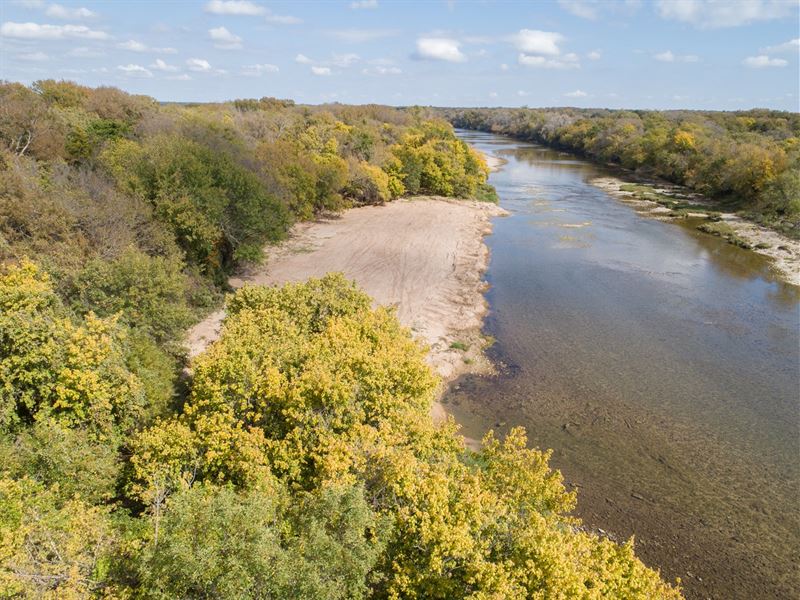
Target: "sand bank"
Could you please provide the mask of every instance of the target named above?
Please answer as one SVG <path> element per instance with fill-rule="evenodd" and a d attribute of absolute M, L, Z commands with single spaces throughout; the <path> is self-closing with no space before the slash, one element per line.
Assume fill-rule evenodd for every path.
<path fill-rule="evenodd" d="M 407 200 L 398 200 L 385 205 L 355 208 L 333 217 L 297 224 L 285 243 L 267 248 L 264 265 L 252 268 L 229 280 L 234 289 L 246 284 L 273 285 L 300 281 L 337 271 L 352 279 L 373 298 L 376 304 L 395 307 L 400 321 L 430 347 L 429 362 L 446 382 L 465 372 L 490 372 L 491 366 L 482 353 L 484 342 L 480 330 L 487 307 L 483 294 L 485 286 L 482 276 L 488 264 L 488 250 L 482 238 L 491 231 L 490 217 L 506 213 L 495 204 L 426 197 Z M 218 337 L 224 312 L 217 311 L 190 330 L 187 342 L 191 356 L 195 356 Z M 443 410 L 437 405 L 434 416 L 441 417 Z"/>

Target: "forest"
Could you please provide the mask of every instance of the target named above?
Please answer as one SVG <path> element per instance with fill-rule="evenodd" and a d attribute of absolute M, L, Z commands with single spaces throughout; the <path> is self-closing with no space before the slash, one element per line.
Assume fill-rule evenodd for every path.
<path fill-rule="evenodd" d="M 744 216 L 796 239 L 800 238 L 800 114 L 767 110 L 754 110 L 734 112 L 708 111 L 660 111 L 560 108 L 536 109 L 466 109 L 441 109 L 437 111 L 457 127 L 494 132 L 572 152 L 602 163 L 611 163 L 644 175 L 680 184 L 719 202 L 721 207 L 735 210 Z"/>
<path fill-rule="evenodd" d="M 0 596 L 16 598 L 679 598 L 681 592 L 636 558 L 632 540 L 621 544 L 585 531 L 571 514 L 577 499 L 548 465 L 549 453 L 529 448 L 521 428 L 500 439 L 489 432 L 478 451 L 466 449 L 452 420 L 435 425 L 429 413 L 439 382 L 424 361 L 425 351 L 387 308 L 371 309 L 371 299 L 339 274 L 281 288 L 245 287 L 231 294 L 226 279 L 239 265 L 261 261 L 264 246 L 284 239 L 292 223 L 352 206 L 423 194 L 496 201 L 483 158 L 455 136 L 451 125 L 422 110 L 367 106 L 301 106 L 271 97 L 201 105 L 162 104 L 112 88 L 88 88 L 64 81 L 44 80 L 27 87 L 11 82 L 0 87 Z M 227 314 L 222 338 L 189 364 L 183 342 L 187 328 L 224 301 Z"/>

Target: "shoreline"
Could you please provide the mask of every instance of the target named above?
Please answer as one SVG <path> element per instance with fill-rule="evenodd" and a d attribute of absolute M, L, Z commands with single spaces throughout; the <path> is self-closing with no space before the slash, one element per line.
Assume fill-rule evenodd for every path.
<path fill-rule="evenodd" d="M 718 220 L 708 219 L 709 224 L 719 223 L 729 228 L 734 239 L 730 239 L 724 234 L 705 232 L 711 235 L 717 235 L 736 245 L 740 245 L 740 241 L 749 245 L 746 249 L 767 257 L 771 260 L 773 268 L 785 282 L 800 287 L 800 242 L 791 239 L 773 230 L 757 224 L 731 212 L 718 212 Z M 617 177 L 604 176 L 592 179 L 589 183 L 603 190 L 616 199 L 631 206 L 639 213 L 653 219 L 672 222 L 687 217 L 709 218 L 709 214 L 705 212 L 688 212 L 684 215 L 675 215 L 671 209 L 657 202 L 639 197 L 636 192 L 623 189 L 623 186 L 633 185 L 646 187 L 659 194 L 678 198 L 688 197 L 693 204 L 713 210 L 715 205 L 697 194 L 676 185 L 638 182 L 634 184 Z"/>
<path fill-rule="evenodd" d="M 235 290 L 246 284 L 273 285 L 301 281 L 333 271 L 343 272 L 373 298 L 374 304 L 395 307 L 401 324 L 410 328 L 413 336 L 429 347 L 427 362 L 441 378 L 440 392 L 432 408 L 432 415 L 437 422 L 446 419 L 447 414 L 439 400 L 449 383 L 465 373 L 488 374 L 495 370 L 483 353 L 487 343 L 480 332 L 488 309 L 483 276 L 489 261 L 489 250 L 483 239 L 492 229 L 490 218 L 508 213 L 496 204 L 424 196 L 397 200 L 384 205 L 353 208 L 341 214 L 296 224 L 285 242 L 265 248 L 265 264 L 250 267 L 230 278 L 229 283 Z M 186 341 L 190 361 L 220 336 L 224 310 L 217 310 L 189 329 Z"/>

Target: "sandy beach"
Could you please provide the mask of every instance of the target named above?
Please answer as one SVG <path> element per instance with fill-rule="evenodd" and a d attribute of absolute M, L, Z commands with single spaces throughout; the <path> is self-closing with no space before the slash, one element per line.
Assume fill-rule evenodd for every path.
<path fill-rule="evenodd" d="M 230 280 L 232 287 L 238 288 L 245 284 L 274 285 L 300 281 L 337 271 L 354 280 L 380 305 L 395 307 L 400 322 L 412 330 L 412 334 L 430 347 L 429 361 L 446 383 L 464 372 L 488 372 L 492 367 L 483 354 L 484 341 L 479 331 L 487 308 L 483 293 L 486 287 L 482 277 L 488 263 L 488 250 L 482 238 L 491 231 L 490 217 L 505 213 L 495 204 L 429 197 L 393 201 L 385 205 L 354 208 L 336 216 L 297 224 L 286 242 L 266 249 L 264 264 L 245 271 Z M 187 341 L 190 357 L 196 356 L 219 336 L 224 311 L 217 311 L 191 329 Z M 441 417 L 443 410 L 437 405 L 434 416 Z"/>

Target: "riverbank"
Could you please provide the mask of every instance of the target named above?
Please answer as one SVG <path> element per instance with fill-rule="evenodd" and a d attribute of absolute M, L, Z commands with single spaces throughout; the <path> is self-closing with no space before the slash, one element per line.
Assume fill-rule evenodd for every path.
<path fill-rule="evenodd" d="M 400 322 L 411 329 L 414 336 L 430 347 L 428 361 L 445 383 L 465 373 L 489 373 L 493 368 L 482 352 L 486 342 L 480 332 L 487 305 L 484 298 L 485 284 L 482 277 L 490 255 L 482 237 L 491 232 L 490 217 L 506 214 L 496 204 L 431 197 L 418 197 L 391 202 L 385 205 L 354 208 L 339 215 L 297 224 L 286 242 L 266 248 L 264 264 L 243 271 L 229 281 L 234 289 L 246 284 L 273 285 L 301 281 L 337 270 L 352 279 L 374 299 L 375 304 L 395 307 Z M 190 357 L 196 356 L 219 337 L 224 311 L 216 311 L 189 331 L 187 342 Z M 436 418 L 443 418 L 445 413 L 438 402 L 433 411 Z"/>
<path fill-rule="evenodd" d="M 700 195 L 672 184 L 662 184 L 632 183 L 616 177 L 605 176 L 592 179 L 589 183 L 603 190 L 615 198 L 630 205 L 640 213 L 660 220 L 675 221 L 687 218 L 709 219 L 708 223 L 701 224 L 697 229 L 721 237 L 734 244 L 770 258 L 774 269 L 786 282 L 800 287 L 800 242 L 729 212 L 715 212 L 715 205 Z M 679 208 L 686 204 L 689 208 Z"/>

